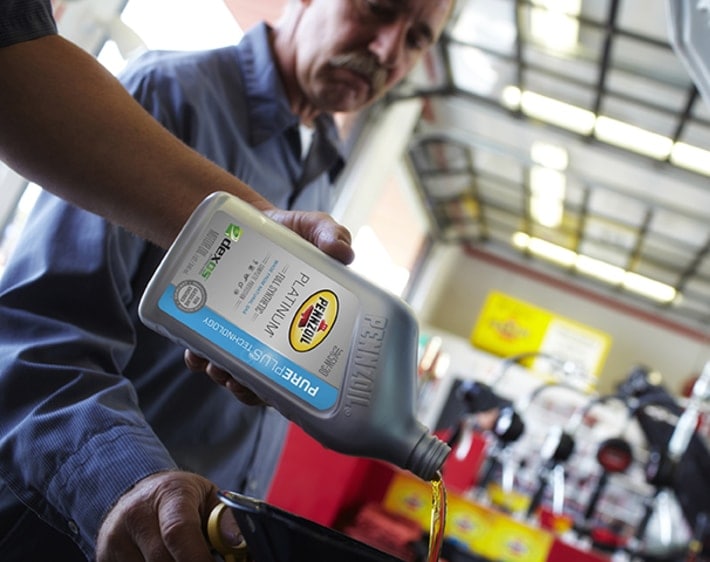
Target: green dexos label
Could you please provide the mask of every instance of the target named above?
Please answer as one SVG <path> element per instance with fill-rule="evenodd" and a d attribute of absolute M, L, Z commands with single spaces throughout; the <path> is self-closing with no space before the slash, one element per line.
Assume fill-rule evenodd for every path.
<path fill-rule="evenodd" d="M 238 241 L 241 235 L 242 231 L 241 227 L 230 223 L 226 230 L 225 235 L 231 239 L 231 241 L 236 242 Z"/>
<path fill-rule="evenodd" d="M 201 272 L 201 276 L 205 279 L 209 278 L 212 274 L 225 254 L 230 250 L 232 244 L 238 241 L 241 236 L 242 228 L 232 223 L 231 222 L 225 231 L 225 236 L 218 246 Z"/>

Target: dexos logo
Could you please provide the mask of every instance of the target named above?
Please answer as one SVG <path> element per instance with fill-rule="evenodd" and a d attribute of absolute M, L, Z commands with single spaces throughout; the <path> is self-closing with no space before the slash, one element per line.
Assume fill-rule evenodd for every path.
<path fill-rule="evenodd" d="M 222 258 L 230 249 L 233 242 L 237 242 L 241 236 L 242 231 L 239 226 L 230 223 L 225 232 L 225 236 L 202 270 L 200 274 L 204 279 L 208 279 L 216 268 Z"/>
<path fill-rule="evenodd" d="M 295 351 L 301 352 L 310 351 L 319 345 L 331 331 L 335 323 L 338 311 L 338 302 L 337 297 L 332 291 L 324 290 L 314 294 L 305 301 L 296 313 L 291 324 L 289 334 L 290 344 Z"/>

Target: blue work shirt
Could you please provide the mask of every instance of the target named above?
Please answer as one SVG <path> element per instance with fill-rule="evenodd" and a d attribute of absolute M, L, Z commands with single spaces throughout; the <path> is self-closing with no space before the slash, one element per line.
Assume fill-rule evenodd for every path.
<path fill-rule="evenodd" d="M 51 34 L 56 34 L 57 30 L 55 22 L 53 18 L 50 0 L 0 0 L 0 47 L 4 47 L 12 44 L 37 38 Z"/>
<path fill-rule="evenodd" d="M 0 528 L 0 561 L 13 545 L 52 541 L 53 528 L 69 534 L 88 558 L 94 553 L 96 533 L 105 514 L 121 494 L 140 479 L 156 471 L 179 468 L 200 473 L 221 487 L 260 497 L 266 493 L 285 437 L 286 420 L 270 408 L 245 406 L 206 376 L 188 372 L 183 361 L 183 349 L 141 325 L 136 310 L 145 285 L 165 252 L 97 216 L 44 192 L 40 197 L 0 284 L 0 523 L 21 506 L 16 497 L 48 523 L 30 517 L 12 531 Z M 252 29 L 237 46 L 196 53 L 150 52 L 135 63 L 122 79 L 133 96 L 171 131 L 219 165 L 239 176 L 279 207 L 326 210 L 330 207 L 332 176 L 342 164 L 333 143 L 337 136 L 331 117 L 322 115 L 317 122 L 326 169 L 304 185 L 297 117 L 291 112 L 271 56 L 266 25 Z"/>

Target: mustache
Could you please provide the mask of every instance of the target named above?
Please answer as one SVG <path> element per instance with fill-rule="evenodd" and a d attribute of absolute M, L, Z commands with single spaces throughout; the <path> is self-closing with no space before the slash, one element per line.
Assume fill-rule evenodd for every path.
<path fill-rule="evenodd" d="M 346 69 L 356 73 L 366 78 L 369 82 L 374 92 L 378 92 L 382 90 L 387 78 L 387 72 L 374 57 L 368 54 L 356 53 L 345 53 L 331 58 L 329 62 L 333 67 Z"/>

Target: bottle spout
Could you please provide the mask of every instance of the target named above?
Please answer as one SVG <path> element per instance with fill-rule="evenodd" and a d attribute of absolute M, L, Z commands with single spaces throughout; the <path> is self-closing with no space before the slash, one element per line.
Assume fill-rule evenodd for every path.
<path fill-rule="evenodd" d="M 442 467 L 451 450 L 447 444 L 434 435 L 427 432 L 420 439 L 415 446 L 410 455 L 404 468 L 426 481 L 434 480 Z"/>

